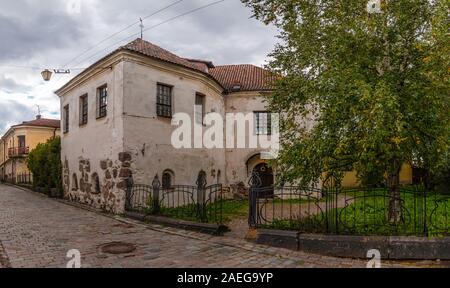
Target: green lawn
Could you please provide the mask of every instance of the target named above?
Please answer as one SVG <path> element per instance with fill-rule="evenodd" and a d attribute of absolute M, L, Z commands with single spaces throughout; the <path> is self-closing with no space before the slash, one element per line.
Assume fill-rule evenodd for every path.
<path fill-rule="evenodd" d="M 403 205 L 402 221 L 396 225 L 391 224 L 388 220 L 388 215 L 389 199 L 385 197 L 381 190 L 375 190 L 370 193 L 365 194 L 359 191 L 347 192 L 348 207 L 329 210 L 326 216 L 324 213 L 301 219 L 274 219 L 272 223 L 263 227 L 268 228 L 286 230 L 293 230 L 314 233 L 325 233 L 329 232 L 333 233 L 357 235 L 416 235 L 420 236 L 424 235 L 425 223 L 430 236 L 439 236 L 448 235 L 450 231 L 450 197 L 442 195 L 430 195 L 427 199 L 426 204 L 422 197 L 415 196 L 411 193 L 402 193 L 401 197 Z M 333 201 L 332 197 L 327 200 Z"/>
<path fill-rule="evenodd" d="M 207 205 L 206 209 L 207 217 L 207 223 L 217 223 L 221 222 L 226 224 L 236 218 L 247 217 L 248 213 L 248 200 L 224 200 L 211 204 Z M 174 208 L 167 208 L 161 207 L 159 215 L 166 217 L 182 220 L 198 222 L 202 220 L 198 218 L 197 210 L 197 206 L 194 204 L 190 205 L 182 206 Z M 154 214 L 150 211 L 147 211 L 148 214 Z M 220 209 L 222 209 L 222 215 L 220 215 Z"/>

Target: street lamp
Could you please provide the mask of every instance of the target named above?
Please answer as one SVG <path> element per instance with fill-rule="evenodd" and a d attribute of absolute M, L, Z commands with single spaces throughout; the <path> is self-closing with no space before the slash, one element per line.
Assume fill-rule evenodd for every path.
<path fill-rule="evenodd" d="M 43 78 L 44 81 L 50 81 L 51 77 L 53 73 L 53 72 L 47 69 L 45 69 L 45 70 L 41 72 L 41 74 Z"/>
<path fill-rule="evenodd" d="M 54 69 L 53 72 L 51 70 L 47 69 L 45 69 L 45 70 L 41 72 L 41 76 L 42 75 L 44 81 L 50 81 L 51 78 L 53 73 L 56 74 L 69 74 L 72 72 L 68 69 Z"/>

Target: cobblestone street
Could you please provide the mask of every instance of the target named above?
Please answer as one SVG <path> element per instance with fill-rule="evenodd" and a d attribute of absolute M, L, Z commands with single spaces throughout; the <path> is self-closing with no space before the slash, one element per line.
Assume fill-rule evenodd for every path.
<path fill-rule="evenodd" d="M 65 267 L 68 260 L 65 256 L 70 249 L 78 249 L 81 253 L 82 267 L 144 267 L 148 268 L 171 267 L 191 268 L 195 267 L 216 268 L 256 268 L 309 267 L 365 267 L 366 261 L 334 258 L 315 255 L 262 246 L 231 237 L 214 237 L 197 233 L 154 225 L 149 226 L 130 220 L 118 217 L 112 218 L 67 205 L 34 193 L 0 184 L 0 267 Z M 104 254 L 100 251 L 99 246 L 113 242 L 126 242 L 136 245 L 137 249 L 132 253 L 121 255 Z M 385 263 L 385 266 L 411 267 L 416 266 L 434 266 L 441 267 L 449 264 L 437 262 L 428 262 L 406 263 Z"/>

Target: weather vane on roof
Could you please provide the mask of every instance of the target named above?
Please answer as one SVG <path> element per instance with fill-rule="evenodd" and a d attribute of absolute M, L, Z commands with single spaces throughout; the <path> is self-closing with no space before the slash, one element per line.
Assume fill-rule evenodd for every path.
<path fill-rule="evenodd" d="M 140 22 L 141 34 L 141 39 L 143 39 L 143 32 L 144 26 L 142 18 L 140 18 Z"/>

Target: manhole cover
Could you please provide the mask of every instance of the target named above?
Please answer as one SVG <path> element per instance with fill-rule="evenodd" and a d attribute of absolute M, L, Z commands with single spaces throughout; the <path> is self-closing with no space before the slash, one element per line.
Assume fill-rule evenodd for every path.
<path fill-rule="evenodd" d="M 111 243 L 105 244 L 100 247 L 101 252 L 108 254 L 127 254 L 135 251 L 137 247 L 133 244 L 120 242 L 113 242 Z"/>

